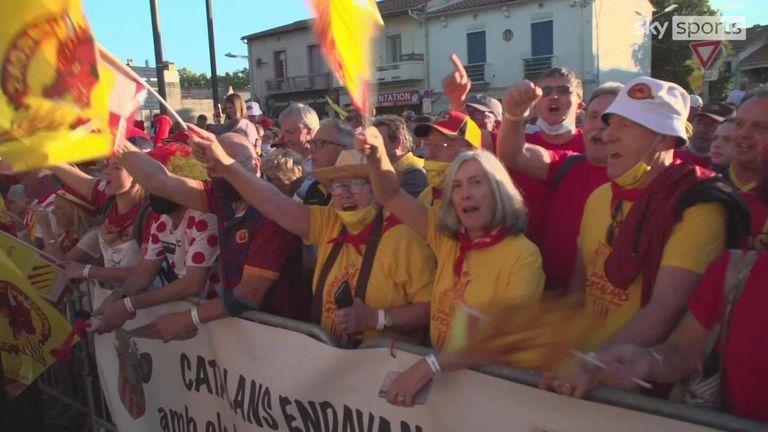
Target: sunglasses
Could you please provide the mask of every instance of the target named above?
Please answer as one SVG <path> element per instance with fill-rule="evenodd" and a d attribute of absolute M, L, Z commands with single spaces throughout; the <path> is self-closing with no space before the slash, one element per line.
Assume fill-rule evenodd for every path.
<path fill-rule="evenodd" d="M 571 86 L 567 85 L 559 85 L 555 86 L 545 86 L 541 87 L 543 96 L 550 96 L 554 93 L 561 96 L 566 96 L 572 94 L 573 91 Z"/>

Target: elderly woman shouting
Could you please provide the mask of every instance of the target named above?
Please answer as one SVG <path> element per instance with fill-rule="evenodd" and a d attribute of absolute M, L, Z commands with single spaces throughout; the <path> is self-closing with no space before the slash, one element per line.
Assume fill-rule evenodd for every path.
<path fill-rule="evenodd" d="M 334 336 L 352 346 L 369 337 L 396 334 L 417 343 L 420 331 L 428 324 L 431 293 L 435 263 L 427 246 L 410 228 L 382 211 L 381 207 L 374 199 L 365 162 L 359 152 L 352 150 L 342 151 L 335 166 L 315 170 L 312 175 L 332 193 L 330 207 L 308 206 L 300 203 L 282 193 L 272 185 L 243 170 L 225 153 L 212 135 L 196 129 L 189 143 L 215 174 L 223 177 L 239 191 L 242 197 L 266 216 L 318 248 L 318 259 L 313 278 L 314 296 L 312 317 Z M 352 147 L 354 135 L 346 126 L 338 125 L 336 135 L 322 140 L 316 135 L 310 145 Z"/>
<path fill-rule="evenodd" d="M 523 235 L 526 224 L 526 212 L 522 198 L 503 166 L 492 154 L 484 151 L 469 151 L 460 154 L 449 167 L 443 185 L 443 203 L 440 209 L 427 207 L 400 188 L 396 174 L 383 146 L 378 130 L 371 128 L 357 135 L 357 147 L 365 153 L 370 169 L 371 184 L 377 201 L 425 239 L 437 258 L 437 270 L 432 295 L 430 329 L 432 344 L 437 350 L 444 347 L 457 305 L 463 304 L 483 314 L 500 303 L 537 302 L 543 290 L 544 278 L 540 254 L 536 246 Z M 437 372 L 463 367 L 445 357 L 428 356 L 400 375 L 389 388 L 387 396 L 389 402 L 407 406 L 412 405 L 414 396 Z"/>

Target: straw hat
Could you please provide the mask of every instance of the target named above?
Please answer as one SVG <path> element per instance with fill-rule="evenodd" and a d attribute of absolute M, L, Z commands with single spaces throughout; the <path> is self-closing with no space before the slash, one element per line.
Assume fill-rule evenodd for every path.
<path fill-rule="evenodd" d="M 369 178 L 369 170 L 364 155 L 357 150 L 353 149 L 348 149 L 342 151 L 333 167 L 323 168 L 312 171 L 311 176 L 325 185 L 329 185 L 332 180 L 340 178 Z"/>

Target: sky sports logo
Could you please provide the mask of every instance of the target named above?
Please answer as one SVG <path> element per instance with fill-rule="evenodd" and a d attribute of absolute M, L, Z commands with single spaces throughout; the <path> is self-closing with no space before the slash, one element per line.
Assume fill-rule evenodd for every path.
<path fill-rule="evenodd" d="M 673 16 L 671 21 L 658 21 L 650 22 L 646 19 L 635 24 L 636 31 L 640 34 L 648 34 L 661 40 L 670 31 L 672 40 L 690 41 L 713 40 L 746 40 L 746 16 Z"/>

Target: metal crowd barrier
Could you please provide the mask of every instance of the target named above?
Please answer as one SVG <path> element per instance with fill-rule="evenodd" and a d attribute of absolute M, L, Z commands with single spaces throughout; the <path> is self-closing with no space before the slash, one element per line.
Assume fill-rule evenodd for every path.
<path fill-rule="evenodd" d="M 72 358 L 67 362 L 57 362 L 51 365 L 37 380 L 37 384 L 40 390 L 48 395 L 51 399 L 59 402 L 70 409 L 80 413 L 80 417 L 72 416 L 66 417 L 66 408 L 58 407 L 51 416 L 55 421 L 57 415 L 62 418 L 57 421 L 66 421 L 90 423 L 90 430 L 98 432 L 105 431 L 116 432 L 117 428 L 111 423 L 106 403 L 101 390 L 94 358 L 92 354 L 92 340 L 89 336 L 86 341 L 78 343 L 72 347 Z M 71 324 L 76 320 L 75 312 L 82 310 L 91 310 L 88 297 L 76 289 L 67 295 L 64 302 L 59 309 Z"/>
<path fill-rule="evenodd" d="M 57 363 L 42 375 L 38 382 L 41 389 L 55 398 L 88 416 L 93 431 L 117 431 L 116 427 L 110 422 L 107 406 L 99 385 L 98 375 L 90 348 L 93 341 L 89 339 L 87 344 L 80 343 L 73 347 L 73 357 L 69 363 Z M 587 400 L 695 424 L 724 431 L 755 432 L 768 432 L 768 424 L 757 422 L 711 410 L 696 408 L 600 385 L 588 393 Z M 340 347 L 330 334 L 317 325 L 256 311 L 246 311 L 240 318 L 253 322 L 304 334 L 332 347 Z M 471 368 L 476 371 L 497 378 L 537 388 L 540 374 L 531 370 L 497 365 L 486 365 Z M 67 297 L 63 312 L 68 319 L 74 322 L 74 311 L 82 309 L 90 310 L 87 304 L 87 296 L 76 292 Z M 433 349 L 397 341 L 394 349 L 422 356 L 432 353 Z M 376 339 L 362 344 L 358 349 L 391 348 L 391 339 Z M 76 381 L 81 381 L 85 388 L 77 389 Z"/>
<path fill-rule="evenodd" d="M 622 390 L 605 386 L 599 386 L 588 393 L 585 399 L 600 403 L 682 421 L 720 430 L 738 432 L 768 432 L 768 424 L 753 421 L 712 410 L 693 407 L 656 398 L 653 398 Z M 499 365 L 484 365 L 471 368 L 472 370 L 501 379 L 533 387 L 538 387 L 540 373 L 529 369 L 516 368 Z M 396 350 L 423 356 L 436 352 L 432 349 L 402 342 L 397 342 L 395 346 Z M 391 339 L 375 339 L 364 343 L 358 349 L 390 348 L 392 344 Z"/>

